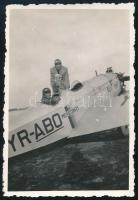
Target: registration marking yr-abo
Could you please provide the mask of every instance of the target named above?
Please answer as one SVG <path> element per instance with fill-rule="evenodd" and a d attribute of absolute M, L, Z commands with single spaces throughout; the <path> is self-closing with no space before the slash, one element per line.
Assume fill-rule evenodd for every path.
<path fill-rule="evenodd" d="M 64 138 L 67 137 L 68 133 L 72 127 L 70 122 L 69 117 L 65 117 L 65 108 L 61 108 L 56 110 L 56 112 L 50 113 L 38 119 L 36 119 L 16 129 L 11 131 L 9 134 L 9 157 L 11 157 L 39 148 L 39 147 L 47 145 L 56 141 Z"/>

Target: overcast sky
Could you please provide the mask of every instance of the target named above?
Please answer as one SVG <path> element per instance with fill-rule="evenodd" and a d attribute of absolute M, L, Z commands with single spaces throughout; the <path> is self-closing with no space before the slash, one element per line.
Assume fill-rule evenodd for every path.
<path fill-rule="evenodd" d="M 50 87 L 50 69 L 53 65 L 56 58 L 61 59 L 64 66 L 68 67 L 71 82 L 74 80 L 80 80 L 82 81 L 90 78 L 95 75 L 94 72 L 96 70 L 100 73 L 104 73 L 106 68 L 107 67 L 112 66 L 115 71 L 129 73 L 129 11 L 125 10 L 111 10 L 73 9 L 75 10 L 68 9 L 64 10 L 46 9 L 15 9 L 10 12 L 10 108 L 15 107 L 21 107 L 29 104 L 29 98 L 38 92 L 40 99 L 41 97 L 41 90 L 45 87 Z"/>

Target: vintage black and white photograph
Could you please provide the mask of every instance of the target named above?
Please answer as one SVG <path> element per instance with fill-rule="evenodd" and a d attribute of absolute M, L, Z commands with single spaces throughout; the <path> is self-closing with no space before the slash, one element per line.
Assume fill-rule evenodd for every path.
<path fill-rule="evenodd" d="M 6 17 L 6 43 L 5 88 L 4 127 L 5 131 L 4 136 L 5 140 L 4 151 L 4 174 L 3 178 L 5 195 L 30 196 L 101 196 L 105 195 L 112 196 L 134 196 L 134 162 L 133 160 L 135 135 L 134 130 L 134 52 L 134 3 L 120 4 L 98 4 L 54 5 L 30 5 L 28 6 L 16 5 L 7 6 Z"/>

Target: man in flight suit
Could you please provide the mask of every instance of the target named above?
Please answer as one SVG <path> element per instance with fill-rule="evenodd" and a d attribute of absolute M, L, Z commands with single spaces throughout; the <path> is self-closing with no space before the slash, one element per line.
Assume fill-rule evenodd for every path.
<path fill-rule="evenodd" d="M 56 105 L 60 100 L 60 98 L 58 94 L 55 94 L 51 96 L 51 90 L 48 88 L 44 88 L 42 92 L 42 96 L 41 103 L 49 105 Z"/>
<path fill-rule="evenodd" d="M 51 105 L 51 90 L 48 88 L 44 88 L 42 92 L 42 97 L 41 102 L 44 104 Z"/>
<path fill-rule="evenodd" d="M 56 59 L 54 64 L 56 65 L 50 69 L 51 80 L 51 84 L 53 91 L 54 94 L 60 94 L 61 89 L 62 90 L 65 90 L 70 88 L 70 84 L 69 80 L 68 69 L 62 65 L 62 63 L 60 59 Z"/>

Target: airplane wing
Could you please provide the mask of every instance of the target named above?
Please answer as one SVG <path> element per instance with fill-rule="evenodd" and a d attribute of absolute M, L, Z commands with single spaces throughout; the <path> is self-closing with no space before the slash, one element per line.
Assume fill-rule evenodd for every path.
<path fill-rule="evenodd" d="M 28 115 L 31 113 L 28 117 L 26 112 L 20 114 L 19 112 L 21 111 L 16 111 L 18 112 L 17 116 L 18 120 L 16 120 L 13 116 L 13 120 L 15 120 L 15 123 L 13 122 L 14 126 L 12 130 L 9 133 L 9 157 L 11 157 L 19 155 L 24 153 L 47 145 L 59 140 L 67 137 L 71 131 L 72 128 L 70 123 L 69 118 L 62 118 L 62 114 L 63 115 L 66 113 L 65 109 L 60 107 L 55 109 L 49 113 L 42 116 L 42 112 L 46 111 L 43 106 L 43 108 L 41 112 L 39 107 L 39 111 L 37 114 L 37 109 L 32 109 L 32 108 L 28 110 Z M 33 120 L 31 117 L 33 114 L 33 119 L 35 115 L 38 117 Z M 21 121 L 23 125 L 20 126 L 20 121 Z M 25 114 L 26 118 L 22 116 L 24 116 Z M 41 117 L 39 116 L 41 113 Z M 24 124 L 23 123 L 24 120 Z"/>
<path fill-rule="evenodd" d="M 106 91 L 105 96 L 109 94 L 107 88 L 110 84 L 103 75 L 97 79 L 99 80 L 93 81 L 85 82 L 83 87 L 79 91 L 75 92 L 71 91 L 65 91 L 61 100 L 56 106 L 49 106 L 38 103 L 34 108 L 32 107 L 26 110 L 22 111 L 10 112 L 9 123 L 9 157 L 17 156 L 24 153 L 53 143 L 59 140 L 66 138 L 70 138 L 88 134 L 94 134 L 103 131 L 122 126 L 129 125 L 129 98 L 127 93 L 117 96 L 109 96 L 102 104 L 101 98 L 99 99 L 100 92 Z M 94 103 L 95 101 L 95 97 L 99 100 L 95 102 L 100 102 L 101 104 L 98 105 Z M 103 84 L 102 86 L 101 81 Z"/>

